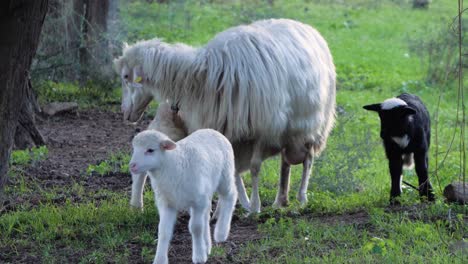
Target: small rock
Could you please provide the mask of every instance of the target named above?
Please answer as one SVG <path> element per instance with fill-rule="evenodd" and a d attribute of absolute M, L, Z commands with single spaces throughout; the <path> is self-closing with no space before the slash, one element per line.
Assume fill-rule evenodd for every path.
<path fill-rule="evenodd" d="M 53 102 L 43 106 L 42 111 L 49 116 L 53 116 L 62 113 L 76 111 L 74 110 L 78 109 L 78 104 L 75 102 Z"/>

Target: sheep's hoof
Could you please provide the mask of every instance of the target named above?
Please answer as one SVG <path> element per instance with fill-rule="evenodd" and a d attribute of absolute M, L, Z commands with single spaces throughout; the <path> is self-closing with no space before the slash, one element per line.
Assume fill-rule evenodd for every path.
<path fill-rule="evenodd" d="M 281 208 L 288 207 L 289 203 L 288 199 L 285 197 L 278 197 L 275 200 L 274 204 L 273 202 L 273 208 L 278 208 L 276 209 Z"/>
<path fill-rule="evenodd" d="M 300 203 L 301 208 L 302 207 L 305 207 L 307 204 L 308 200 L 307 198 L 307 194 L 303 193 L 301 193 L 297 195 L 297 199 Z"/>
<path fill-rule="evenodd" d="M 260 205 L 258 204 L 251 204 L 249 212 L 249 214 L 256 214 L 260 213 L 261 209 L 260 211 Z"/>
<path fill-rule="evenodd" d="M 143 212 L 143 208 L 142 204 L 134 203 L 130 203 L 130 206 L 131 210 Z"/>
<path fill-rule="evenodd" d="M 206 262 L 208 258 L 208 257 L 205 252 L 205 254 L 194 254 L 192 257 L 192 262 L 195 263 L 206 263 Z"/>

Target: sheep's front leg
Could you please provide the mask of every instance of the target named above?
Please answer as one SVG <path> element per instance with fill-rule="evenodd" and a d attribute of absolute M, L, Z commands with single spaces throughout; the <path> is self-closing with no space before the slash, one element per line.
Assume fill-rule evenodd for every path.
<path fill-rule="evenodd" d="M 297 199 L 301 204 L 301 206 L 305 206 L 307 203 L 307 193 L 309 180 L 313 165 L 314 161 L 314 155 L 309 152 L 309 153 L 306 154 L 306 157 L 303 163 L 303 169 L 301 182 L 299 191 L 297 195 Z"/>
<path fill-rule="evenodd" d="M 401 184 L 402 170 L 403 162 L 402 157 L 400 153 L 396 153 L 391 156 L 388 157 L 389 161 L 389 167 L 391 178 L 391 182 L 390 203 L 393 204 L 399 204 L 399 202 L 395 200 L 395 198 L 401 195 Z"/>
<path fill-rule="evenodd" d="M 415 167 L 419 182 L 419 193 L 421 197 L 426 196 L 429 201 L 434 201 L 435 197 L 434 196 L 433 189 L 428 177 L 428 157 L 427 152 L 423 152 L 419 153 L 414 153 L 414 155 Z"/>
<path fill-rule="evenodd" d="M 168 264 L 168 251 L 170 242 L 172 237 L 174 225 L 176 221 L 177 211 L 174 209 L 166 206 L 166 205 L 161 204 L 157 206 L 159 211 L 160 220 L 158 228 L 158 240 L 155 258 L 153 264 Z"/>
<path fill-rule="evenodd" d="M 130 204 L 133 207 L 142 209 L 143 207 L 143 194 L 144 186 L 146 181 L 147 175 L 146 173 L 136 174 L 132 174 L 132 190 Z"/>
<path fill-rule="evenodd" d="M 289 200 L 289 188 L 290 172 L 291 166 L 286 160 L 285 155 L 282 151 L 281 158 L 281 164 L 280 181 L 277 194 L 273 206 L 277 208 L 284 207 L 288 206 Z"/>
<path fill-rule="evenodd" d="M 191 215 L 189 223 L 189 230 L 192 236 L 192 259 L 193 263 L 206 263 L 208 256 L 207 239 L 209 239 L 211 244 L 211 238 L 206 236 L 210 232 L 206 230 L 209 229 L 209 222 L 207 221 L 209 213 L 209 206 L 204 206 L 202 207 L 195 207 L 191 208 L 190 215 Z"/>
<path fill-rule="evenodd" d="M 262 161 L 261 157 L 262 153 L 262 148 L 258 145 L 257 145 L 252 156 L 250 167 L 250 169 L 252 180 L 252 189 L 250 203 L 250 212 L 260 213 L 260 209 L 261 205 L 259 193 L 259 177 Z"/>

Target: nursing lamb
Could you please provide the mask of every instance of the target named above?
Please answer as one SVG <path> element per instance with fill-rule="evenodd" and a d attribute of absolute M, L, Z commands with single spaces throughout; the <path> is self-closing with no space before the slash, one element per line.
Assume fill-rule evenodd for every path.
<path fill-rule="evenodd" d="M 180 114 L 172 109 L 170 104 L 166 102 L 162 102 L 158 106 L 155 117 L 149 125 L 147 129 L 150 130 L 156 130 L 162 133 L 167 135 L 172 141 L 176 142 L 187 136 L 186 128 L 184 123 L 181 118 Z M 144 187 L 147 177 L 147 172 L 141 173 L 131 173 L 132 177 L 132 191 L 131 196 L 130 205 L 136 208 L 143 208 L 143 191 Z"/>

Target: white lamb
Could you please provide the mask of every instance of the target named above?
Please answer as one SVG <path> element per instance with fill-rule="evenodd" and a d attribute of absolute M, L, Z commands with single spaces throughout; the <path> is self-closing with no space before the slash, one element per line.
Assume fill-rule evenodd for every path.
<path fill-rule="evenodd" d="M 233 149 L 229 141 L 220 133 L 211 129 L 201 129 L 176 143 L 167 136 L 155 130 L 144 131 L 135 136 L 133 140 L 133 153 L 130 165 L 132 173 L 142 173 L 149 172 L 160 217 L 158 233 L 158 243 L 154 263 L 168 263 L 168 250 L 178 210 L 189 210 L 190 215 L 189 228 L 192 238 L 192 262 L 197 263 L 205 263 L 211 250 L 210 228 L 209 224 L 212 198 L 214 193 L 218 193 L 217 221 L 214 233 L 215 242 L 222 242 L 226 240 L 229 233 L 232 216 L 237 198 L 237 193 L 234 181 L 235 166 Z"/>
<path fill-rule="evenodd" d="M 155 117 L 149 125 L 147 129 L 150 130 L 156 130 L 161 132 L 166 135 L 172 140 L 176 142 L 187 136 L 186 128 L 184 123 L 181 118 L 180 114 L 176 111 L 172 110 L 170 104 L 166 102 L 162 102 L 158 106 Z M 143 190 L 147 177 L 147 173 L 146 172 L 142 173 L 132 173 L 132 191 L 131 196 L 130 205 L 137 208 L 143 208 Z"/>

